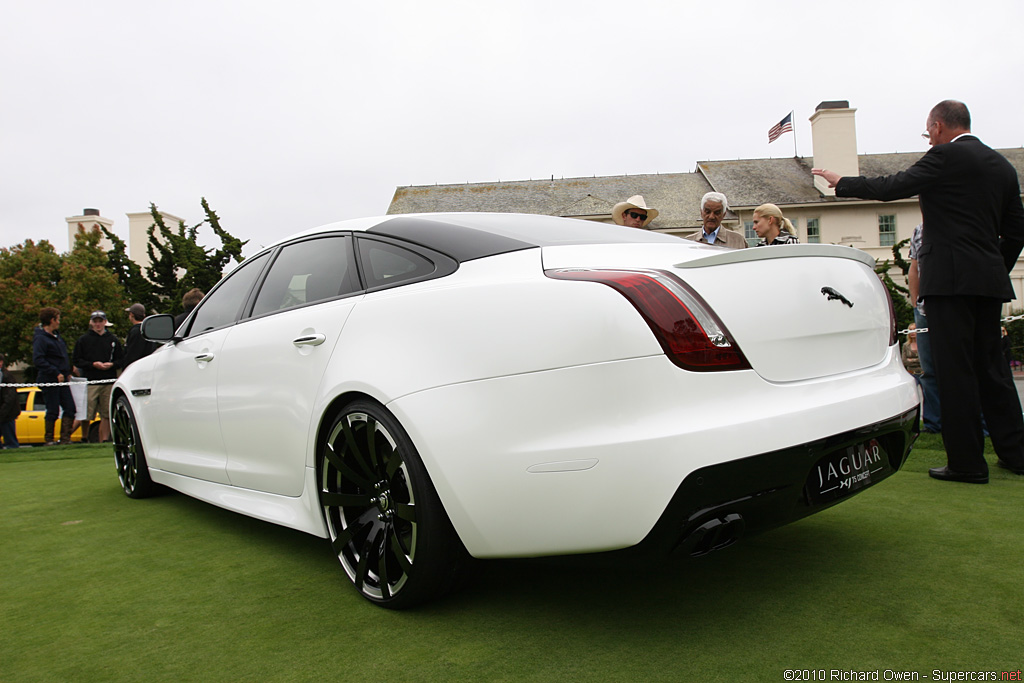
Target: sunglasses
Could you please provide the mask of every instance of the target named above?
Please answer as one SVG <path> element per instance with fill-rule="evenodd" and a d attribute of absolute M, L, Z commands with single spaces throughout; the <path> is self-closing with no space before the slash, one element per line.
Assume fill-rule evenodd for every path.
<path fill-rule="evenodd" d="M 638 219 L 645 220 L 647 219 L 647 214 L 641 214 L 634 211 L 627 211 L 627 215 L 634 219 Z"/>

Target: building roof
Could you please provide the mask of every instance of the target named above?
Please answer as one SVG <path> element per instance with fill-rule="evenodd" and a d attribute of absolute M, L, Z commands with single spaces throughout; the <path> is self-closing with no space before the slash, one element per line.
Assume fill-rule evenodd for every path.
<path fill-rule="evenodd" d="M 694 228 L 700 226 L 699 201 L 705 193 L 712 190 L 725 193 L 731 207 L 754 207 L 767 202 L 781 205 L 828 203 L 845 200 L 821 195 L 813 184 L 810 156 L 789 158 L 699 162 L 694 173 L 594 177 L 422 186 L 398 186 L 387 214 L 482 211 L 505 213 L 509 212 L 543 214 L 571 217 L 608 217 L 615 204 L 637 194 L 642 195 L 648 205 L 661 213 L 648 227 L 655 230 Z M 867 176 L 889 175 L 907 169 L 922 156 L 923 152 L 858 155 L 860 174 Z M 998 149 L 1016 167 L 1019 177 L 1024 175 L 1024 148 Z"/>
<path fill-rule="evenodd" d="M 637 194 L 642 195 L 647 205 L 660 211 L 659 217 L 648 226 L 655 229 L 697 225 L 699 221 L 699 208 L 692 199 L 712 190 L 706 179 L 698 173 L 675 173 L 646 175 L 556 179 L 426 186 L 399 186 L 396 190 L 387 214 L 478 211 L 531 213 L 573 217 L 609 216 L 615 204 Z"/>
<path fill-rule="evenodd" d="M 711 161 L 698 163 L 697 170 L 705 176 L 716 191 L 725 193 L 731 207 L 754 206 L 769 202 L 780 205 L 820 201 L 821 195 L 812 183 L 810 160 L 802 158 L 735 160 L 731 161 Z"/>

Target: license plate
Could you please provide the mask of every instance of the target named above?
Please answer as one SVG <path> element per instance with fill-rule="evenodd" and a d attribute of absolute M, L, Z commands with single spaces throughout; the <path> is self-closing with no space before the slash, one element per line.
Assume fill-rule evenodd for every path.
<path fill-rule="evenodd" d="M 807 495 L 811 504 L 827 503 L 848 495 L 853 492 L 871 485 L 888 475 L 891 471 L 888 456 L 875 438 L 830 453 L 817 462 L 810 472 L 806 484 Z"/>

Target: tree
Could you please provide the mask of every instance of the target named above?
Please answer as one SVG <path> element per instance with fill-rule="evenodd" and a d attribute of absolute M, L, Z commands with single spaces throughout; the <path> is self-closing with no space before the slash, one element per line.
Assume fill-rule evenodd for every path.
<path fill-rule="evenodd" d="M 49 242 L 26 240 L 24 244 L 0 249 L 0 337 L 0 351 L 6 353 L 9 363 L 26 362 L 31 366 L 32 339 L 43 307 L 56 307 L 62 311 L 61 334 L 68 343 L 70 351 L 78 337 L 88 331 L 89 315 L 93 310 L 104 310 L 113 324 L 112 331 L 123 338 L 129 329 L 124 309 L 129 303 L 140 302 L 150 311 L 163 309 L 181 313 L 181 298 L 186 291 L 195 287 L 207 292 L 217 283 L 230 260 L 243 261 L 242 249 L 247 242 L 236 239 L 221 227 L 219 218 L 203 197 L 201 203 L 207 218 L 189 229 L 182 222 L 174 232 L 164 222 L 155 205 L 149 206 L 154 222 L 148 232 L 149 242 L 147 246 L 152 264 L 146 271 L 148 278 L 143 276 L 142 269 L 127 257 L 125 241 L 105 229 L 94 228 L 87 231 L 80 225 L 70 252 L 59 255 Z M 223 246 L 215 251 L 200 246 L 197 241 L 198 229 L 207 222 Z M 106 252 L 98 245 L 105 234 L 114 247 Z M 25 374 L 34 378 L 34 367 Z"/>
<path fill-rule="evenodd" d="M 63 298 L 61 332 L 69 345 L 69 350 L 75 340 L 89 329 L 90 312 L 101 309 L 107 314 L 109 322 L 113 324 L 109 329 L 123 339 L 130 327 L 124 309 L 130 304 L 116 274 L 109 269 L 109 255 L 99 246 L 103 234 L 96 228 L 86 231 L 80 226 L 75 236 L 73 249 L 64 257 L 61 269 L 61 279 L 58 289 Z"/>
<path fill-rule="evenodd" d="M 909 301 L 909 289 L 894 282 L 889 274 L 893 262 L 901 270 L 903 275 L 907 276 L 911 263 L 903 258 L 900 249 L 909 243 L 909 237 L 893 245 L 892 250 L 894 257 L 892 263 L 888 260 L 877 262 L 875 271 L 888 291 L 891 298 L 896 316 L 897 330 L 909 329 L 910 323 L 914 322 L 913 307 Z"/>
<path fill-rule="evenodd" d="M 138 302 L 144 306 L 147 312 L 159 310 L 160 302 L 154 291 L 153 285 L 145 277 L 140 266 L 128 257 L 126 244 L 119 236 L 101 227 L 102 232 L 114 247 L 107 254 L 107 265 L 117 278 L 123 289 L 125 299 L 132 303 Z"/>
<path fill-rule="evenodd" d="M 21 361 L 31 362 L 31 353 L 34 328 L 39 322 L 39 312 L 43 307 L 56 305 L 56 290 L 60 277 L 62 259 L 47 240 L 37 243 L 30 239 L 21 245 L 0 249 L 0 318 L 5 322 L 0 328 L 0 347 L 7 356 L 8 365 Z"/>
<path fill-rule="evenodd" d="M 114 325 L 113 330 L 123 336 L 127 330 L 127 322 L 122 312 L 127 305 L 119 281 L 106 267 L 107 256 L 99 246 L 101 237 L 98 229 L 87 232 L 80 229 L 75 238 L 74 248 L 68 254 L 58 255 L 50 243 L 44 240 L 37 244 L 30 239 L 9 249 L 0 249 L 0 317 L 5 323 L 0 330 L 0 345 L 11 363 L 22 361 L 31 365 L 34 329 L 39 323 L 39 311 L 49 305 L 62 311 L 61 333 L 71 350 L 78 337 L 88 329 L 89 317 L 92 310 L 104 310 Z M 30 368 L 26 375 L 34 378 L 34 368 Z"/>
<path fill-rule="evenodd" d="M 232 258 L 238 263 L 243 262 L 242 250 L 248 240 L 242 241 L 232 236 L 221 228 L 219 218 L 209 205 L 205 198 L 201 198 L 201 204 L 207 217 L 207 221 L 213 231 L 221 240 L 223 247 L 215 252 L 211 256 L 209 261 L 210 265 L 215 267 L 219 279 L 225 267 Z M 203 290 L 209 291 L 209 288 Z"/>
<path fill-rule="evenodd" d="M 152 282 L 155 294 L 162 299 L 164 308 L 175 314 L 182 312 L 181 299 L 186 292 L 194 288 L 207 292 L 221 279 L 224 267 L 233 259 L 240 264 L 243 260 L 242 249 L 247 242 L 238 240 L 221 227 L 219 217 L 210 207 L 206 199 L 202 197 L 201 202 L 206 218 L 192 227 L 187 227 L 182 220 L 174 232 L 165 223 L 155 204 L 149 206 L 154 222 L 147 232 L 149 239 L 147 247 L 151 265 L 146 270 L 147 277 Z M 206 222 L 221 241 L 223 248 L 213 251 L 201 246 L 197 241 L 198 229 Z"/>

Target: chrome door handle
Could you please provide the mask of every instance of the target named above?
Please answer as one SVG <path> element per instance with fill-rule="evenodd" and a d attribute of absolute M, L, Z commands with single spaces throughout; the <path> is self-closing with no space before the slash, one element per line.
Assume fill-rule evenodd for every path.
<path fill-rule="evenodd" d="M 214 356 L 213 354 L 202 354 L 194 357 L 195 362 L 208 362 L 213 360 Z"/>
<path fill-rule="evenodd" d="M 323 343 L 326 339 L 326 335 L 317 333 L 315 334 L 299 337 L 293 340 L 293 344 L 297 346 L 317 346 Z"/>

